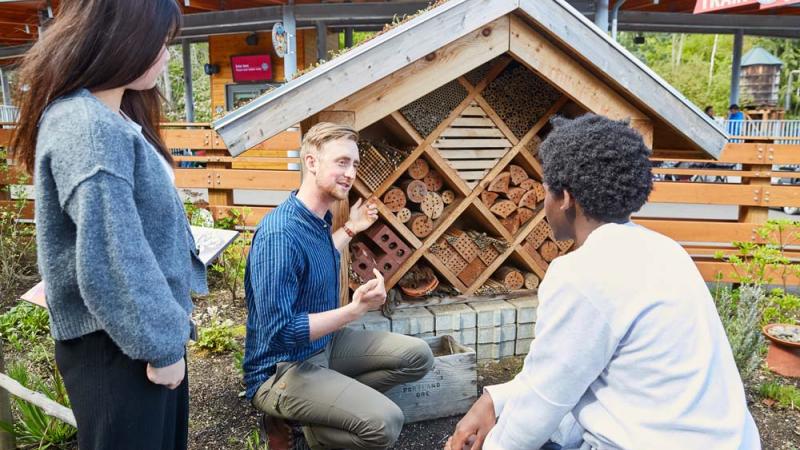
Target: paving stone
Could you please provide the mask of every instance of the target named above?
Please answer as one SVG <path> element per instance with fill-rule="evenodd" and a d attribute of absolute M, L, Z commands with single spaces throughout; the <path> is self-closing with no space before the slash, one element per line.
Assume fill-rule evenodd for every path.
<path fill-rule="evenodd" d="M 474 310 L 465 304 L 452 304 L 448 305 L 429 306 L 427 309 L 434 315 L 435 330 L 458 330 L 476 327 L 476 314 Z"/>
<path fill-rule="evenodd" d="M 418 308 L 408 308 L 395 310 L 391 317 L 391 332 L 408 335 L 415 335 L 434 331 L 434 315 L 423 306 Z"/>
<path fill-rule="evenodd" d="M 435 333 L 436 336 L 449 335 L 453 337 L 459 344 L 466 346 L 470 346 L 476 344 L 476 328 L 467 328 L 460 330 L 437 330 Z"/>
<path fill-rule="evenodd" d="M 527 355 L 530 349 L 530 346 L 533 340 L 534 339 L 517 339 L 515 342 L 515 355 Z"/>
<path fill-rule="evenodd" d="M 508 300 L 508 303 L 512 304 L 516 308 L 517 316 L 517 324 L 528 323 L 534 323 L 537 319 L 538 297 L 534 295 L 530 297 L 524 297 L 516 299 Z"/>
<path fill-rule="evenodd" d="M 486 328 L 511 324 L 516 322 L 516 308 L 508 302 L 501 300 L 496 301 L 474 302 L 469 304 L 477 313 L 477 328 Z"/>
<path fill-rule="evenodd" d="M 498 327 L 477 328 L 477 342 L 482 344 L 485 343 L 498 343 L 508 341 L 512 341 L 516 339 L 516 325 L 514 323 Z"/>
<path fill-rule="evenodd" d="M 516 341 L 509 341 L 498 343 L 476 344 L 476 356 L 479 361 L 486 360 L 497 360 L 514 355 Z"/>
<path fill-rule="evenodd" d="M 384 331 L 391 332 L 391 323 L 389 319 L 383 316 L 382 312 L 378 311 L 370 311 L 359 319 L 348 324 L 346 327 L 361 330 Z"/>
<path fill-rule="evenodd" d="M 516 339 L 530 339 L 534 338 L 535 323 L 522 323 L 517 325 L 517 332 Z"/>

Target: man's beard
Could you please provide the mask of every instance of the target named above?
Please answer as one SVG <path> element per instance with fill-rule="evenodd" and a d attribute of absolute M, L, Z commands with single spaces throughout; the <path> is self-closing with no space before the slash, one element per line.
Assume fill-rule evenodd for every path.
<path fill-rule="evenodd" d="M 343 192 L 343 189 L 337 184 L 339 183 L 334 183 L 330 186 L 325 186 L 321 184 L 317 180 L 317 186 L 323 193 L 327 195 L 330 199 L 338 201 L 347 200 L 348 198 L 349 191 Z"/>

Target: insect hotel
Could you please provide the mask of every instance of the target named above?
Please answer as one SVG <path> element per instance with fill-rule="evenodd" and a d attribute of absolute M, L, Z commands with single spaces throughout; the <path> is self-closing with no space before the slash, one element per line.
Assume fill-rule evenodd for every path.
<path fill-rule="evenodd" d="M 371 277 L 373 267 L 383 273 L 396 305 L 459 303 L 481 298 L 512 298 L 536 289 L 552 260 L 571 250 L 572 242 L 555 240 L 543 212 L 542 168 L 536 151 L 550 129 L 549 120 L 556 115 L 572 117 L 591 112 L 629 121 L 650 146 L 669 156 L 717 157 L 726 141 L 725 135 L 694 106 L 565 2 L 558 0 L 450 0 L 417 15 L 227 115 L 213 124 L 234 156 L 299 122 L 302 131 L 321 121 L 345 123 L 360 131 L 360 165 L 350 204 L 358 197 L 372 198 L 379 208 L 380 220 L 351 243 L 349 257 L 343 255 L 343 276 L 353 288 Z M 348 214 L 344 203 L 336 214 L 341 224 Z"/>

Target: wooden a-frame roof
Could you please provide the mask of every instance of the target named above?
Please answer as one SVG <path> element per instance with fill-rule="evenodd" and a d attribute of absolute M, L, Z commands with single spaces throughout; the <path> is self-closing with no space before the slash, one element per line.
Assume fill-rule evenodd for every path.
<path fill-rule="evenodd" d="M 219 119 L 212 124 L 225 140 L 231 154 L 237 155 L 286 129 L 323 111 L 341 111 L 351 115 L 357 129 L 361 129 L 458 77 L 500 55 L 509 54 L 547 81 L 584 109 L 618 119 L 628 118 L 642 132 L 657 154 L 718 157 L 727 140 L 725 133 L 697 107 L 563 0 L 450 0 L 384 33 Z"/>

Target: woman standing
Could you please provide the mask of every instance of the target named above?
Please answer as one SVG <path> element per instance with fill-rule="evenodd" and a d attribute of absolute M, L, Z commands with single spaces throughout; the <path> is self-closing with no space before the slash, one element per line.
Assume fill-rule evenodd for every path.
<path fill-rule="evenodd" d="M 56 363 L 63 376 L 77 421 L 80 449 L 186 449 L 188 428 L 188 384 L 184 350 L 192 330 L 190 291 L 207 292 L 204 265 L 199 261 L 181 201 L 173 184 L 172 159 L 157 130 L 161 98 L 155 84 L 169 57 L 165 44 L 177 34 L 181 15 L 175 0 L 63 0 L 55 19 L 24 58 L 19 75 L 22 83 L 19 124 L 12 142 L 15 157 L 34 177 L 36 188 L 36 219 L 39 269 L 46 283 L 46 293 L 56 347 Z"/>

